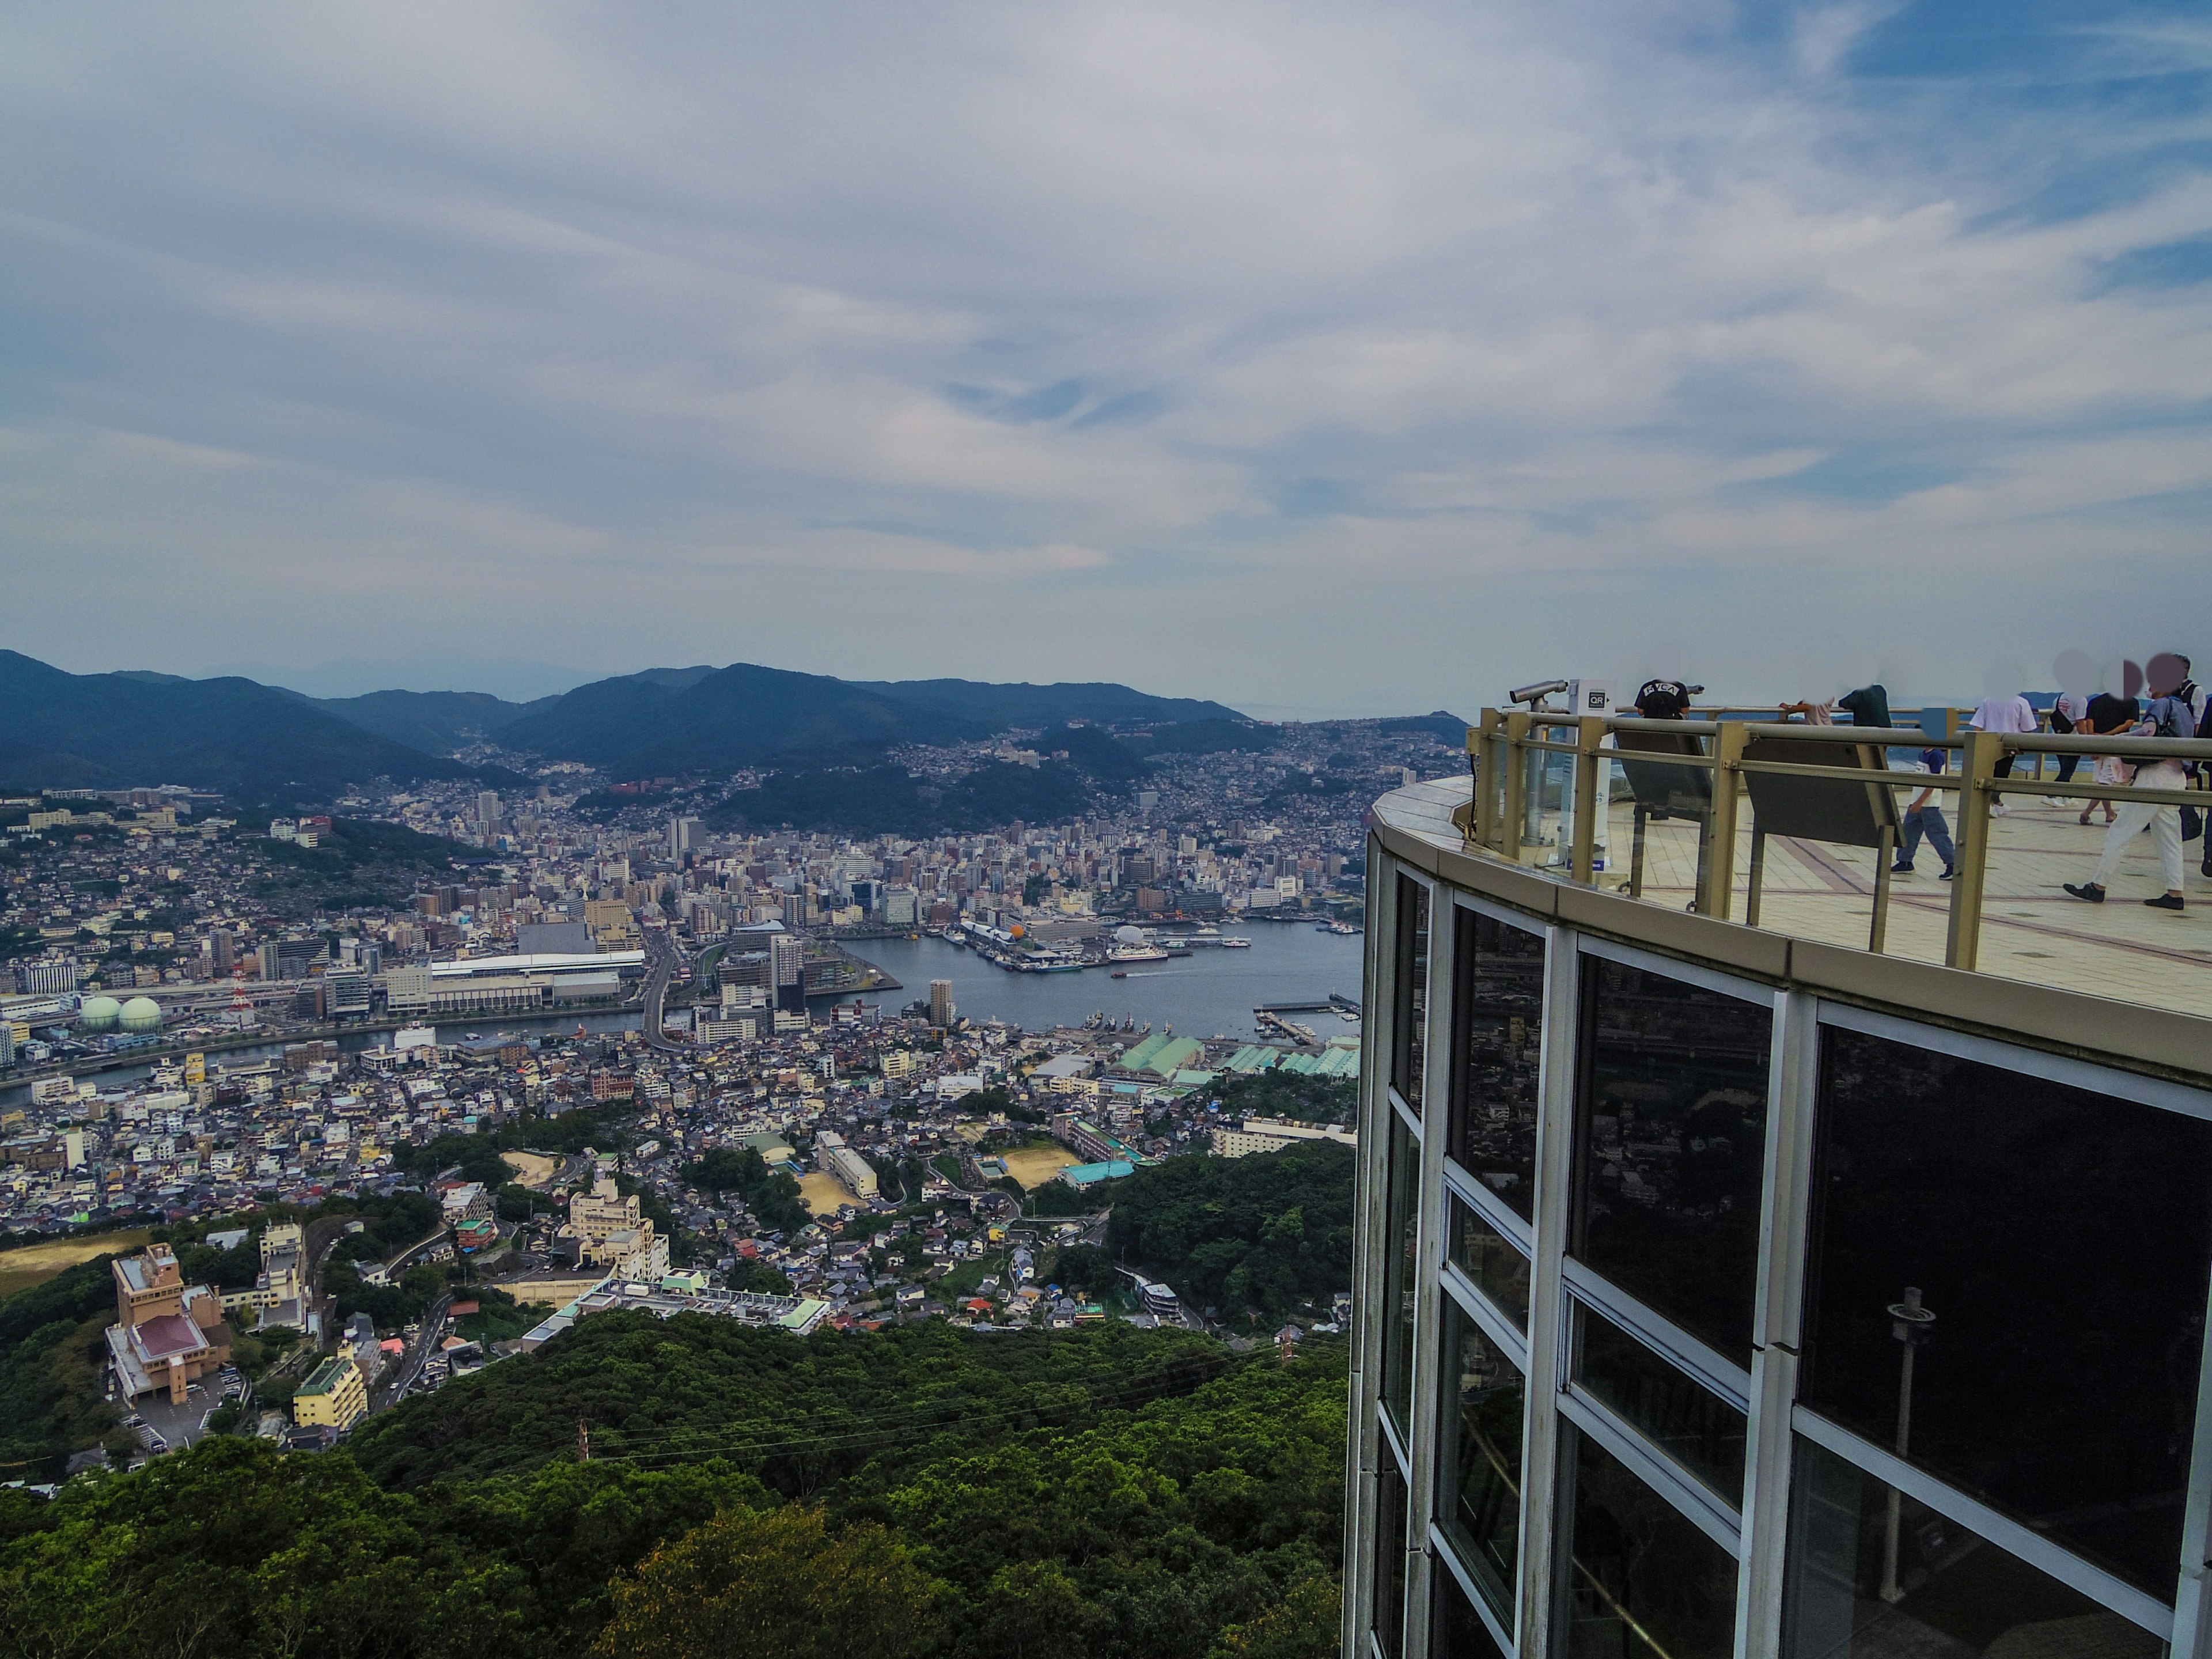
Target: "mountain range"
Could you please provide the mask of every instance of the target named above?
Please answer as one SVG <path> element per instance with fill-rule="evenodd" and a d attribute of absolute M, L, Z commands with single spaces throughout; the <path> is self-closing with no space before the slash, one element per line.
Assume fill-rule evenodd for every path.
<path fill-rule="evenodd" d="M 552 760 L 580 761 L 623 779 L 738 770 L 781 757 L 876 754 L 898 743 L 942 744 L 981 738 L 1008 728 L 1080 721 L 1116 724 L 1240 723 L 1246 718 L 1216 702 L 1158 697 L 1116 684 L 999 684 L 959 680 L 861 683 L 748 665 L 644 670 L 523 704 L 479 693 L 386 690 L 349 698 L 318 699 L 236 676 L 200 680 L 140 671 L 76 676 L 14 651 L 0 650 L 0 703 L 10 716 L 0 733 L 0 789 L 175 784 L 219 789 L 240 803 L 283 805 L 330 800 L 379 776 L 401 782 L 471 776 L 511 784 L 514 774 L 453 760 L 450 752 L 481 739 Z"/>

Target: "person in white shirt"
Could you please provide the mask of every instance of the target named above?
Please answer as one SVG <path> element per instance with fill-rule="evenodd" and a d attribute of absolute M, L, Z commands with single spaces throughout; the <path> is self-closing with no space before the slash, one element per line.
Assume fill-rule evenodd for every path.
<path fill-rule="evenodd" d="M 1981 732 L 2027 733 L 2038 730 L 2037 714 L 2024 696 L 2015 691 L 2008 694 L 1993 694 L 1979 705 L 1967 723 L 1970 728 Z M 2015 756 L 2008 752 L 1998 760 L 1994 769 L 1996 777 L 2009 778 Z M 2002 795 L 1994 799 L 1990 810 L 1993 816 L 2003 815 L 2008 811 Z"/>
<path fill-rule="evenodd" d="M 2096 870 L 2086 884 L 2064 884 L 2064 890 L 2074 897 L 2091 902 L 2104 902 L 2109 881 L 2133 836 L 2148 829 L 2161 865 L 2165 892 L 2142 901 L 2146 906 L 2176 912 L 2184 909 L 2182 829 L 2179 807 L 2129 799 L 2122 803 L 2108 830 Z M 2197 729 L 2187 701 L 2177 695 L 2188 683 L 2188 665 L 2178 657 L 2162 653 L 2149 664 L 2148 678 L 2154 694 L 2142 722 L 2129 735 L 2193 738 Z M 2179 759 L 2159 759 L 2134 766 L 2129 781 L 2137 787 L 2180 791 L 2186 784 L 2184 765 Z"/>

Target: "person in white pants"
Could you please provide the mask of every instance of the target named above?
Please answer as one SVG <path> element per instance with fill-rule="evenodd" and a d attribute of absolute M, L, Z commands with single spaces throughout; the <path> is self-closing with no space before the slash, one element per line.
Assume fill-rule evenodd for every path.
<path fill-rule="evenodd" d="M 2181 823 L 2179 807 L 2129 799 L 2119 804 L 2115 818 L 2107 830 L 2100 858 L 2086 890 L 2069 888 L 2077 896 L 2103 899 L 2105 889 L 2132 838 L 2148 827 L 2159 856 L 2166 888 L 2165 898 L 2144 901 L 2156 908 L 2180 910 L 2184 902 Z M 2183 764 L 2178 761 L 2161 761 L 2137 769 L 2132 781 L 2136 787 L 2180 790 L 2187 785 Z"/>

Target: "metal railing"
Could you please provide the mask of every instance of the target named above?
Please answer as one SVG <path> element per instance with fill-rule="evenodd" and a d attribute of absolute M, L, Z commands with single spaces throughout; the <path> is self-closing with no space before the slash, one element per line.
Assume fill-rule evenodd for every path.
<path fill-rule="evenodd" d="M 2009 793 L 2087 804 L 2137 802 L 2212 811 L 2212 768 L 2181 789 L 2047 780 L 2043 763 L 2066 756 L 2106 757 L 2144 765 L 2156 761 L 2212 762 L 2212 741 L 2053 733 L 1993 733 L 1960 729 L 1963 710 L 1898 711 L 1943 716 L 1941 737 L 1923 725 L 1877 728 L 1715 718 L 1654 720 L 1632 717 L 1572 715 L 1486 708 L 1467 735 L 1474 798 L 1455 818 L 1468 844 L 1512 863 L 1558 869 L 1573 884 L 1596 885 L 1601 769 L 1624 761 L 1687 769 L 1710 775 L 1712 790 L 1701 819 L 1692 910 L 1719 920 L 1732 919 L 1737 882 L 1739 829 L 1748 823 L 1753 832 L 1747 924 L 1757 926 L 1760 836 L 1747 796 L 1753 775 L 1792 777 L 1957 795 L 1955 875 L 1951 884 L 1944 964 L 1972 972 L 1978 967 L 1990 850 L 1991 807 Z M 1957 761 L 1942 775 L 1900 771 L 1883 766 L 1818 765 L 1747 757 L 1747 749 L 1762 737 L 1881 750 L 1943 749 Z M 1886 836 L 1877 848 L 1875 911 L 1869 949 L 1881 950 L 1891 845 Z M 1698 739 L 1675 752 L 1620 750 L 1610 741 L 1626 732 Z M 1540 831 L 1554 792 L 1562 834 L 1547 842 Z M 2006 757 L 2033 758 L 2033 773 L 1999 777 Z"/>

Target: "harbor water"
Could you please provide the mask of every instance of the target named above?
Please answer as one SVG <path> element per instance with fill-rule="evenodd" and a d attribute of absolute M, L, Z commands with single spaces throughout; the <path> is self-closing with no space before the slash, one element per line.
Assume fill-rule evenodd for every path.
<path fill-rule="evenodd" d="M 1081 1024 L 1097 1012 L 1120 1022 L 1126 1015 L 1157 1031 L 1171 1024 L 1179 1036 L 1255 1039 L 1262 1035 L 1252 1014 L 1255 1006 L 1278 1003 L 1327 1001 L 1332 992 L 1357 1001 L 1362 993 L 1362 939 L 1324 933 L 1309 924 L 1251 924 L 1233 930 L 1251 940 L 1249 950 L 1197 946 L 1189 956 L 1125 965 L 1127 978 L 1113 979 L 1105 966 L 1054 974 L 1015 973 L 998 969 L 973 952 L 935 938 L 855 940 L 850 952 L 881 966 L 905 988 L 868 998 L 890 1007 L 927 998 L 931 979 L 951 979 L 957 1012 L 972 1020 L 1001 1019 L 1032 1030 Z M 1288 1015 L 1323 1039 L 1357 1033 L 1358 1025 L 1328 1012 Z"/>

